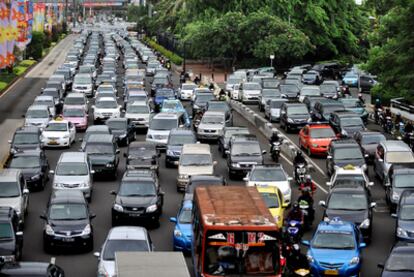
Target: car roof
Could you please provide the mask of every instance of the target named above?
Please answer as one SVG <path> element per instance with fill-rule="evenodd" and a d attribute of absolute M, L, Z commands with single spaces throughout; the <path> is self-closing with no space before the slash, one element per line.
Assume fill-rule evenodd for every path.
<path fill-rule="evenodd" d="M 107 134 L 110 134 L 109 127 L 106 125 L 92 125 L 87 128 L 86 133 L 90 132 L 101 131 L 105 131 L 109 133 Z"/>
<path fill-rule="evenodd" d="M 356 113 L 348 110 L 337 110 L 339 111 L 334 111 L 333 114 L 336 114 L 339 118 L 354 117 L 359 117 L 361 116 Z"/>
<path fill-rule="evenodd" d="M 17 176 L 19 175 L 21 171 L 17 169 L 3 169 L 1 170 L 0 171 L 0 182 L 14 182 L 17 180 Z"/>
<path fill-rule="evenodd" d="M 134 226 L 122 226 L 118 227 L 114 227 L 110 229 L 107 239 L 110 240 L 143 240 L 147 241 L 147 231 L 144 227 Z"/>
<path fill-rule="evenodd" d="M 41 105 L 33 104 L 35 105 L 31 105 L 28 109 L 29 110 L 48 110 L 49 112 L 49 107 L 46 105 Z"/>
<path fill-rule="evenodd" d="M 341 147 L 341 146 L 345 147 L 354 146 L 359 147 L 358 143 L 353 139 L 351 138 L 345 138 L 343 139 L 335 139 L 331 141 L 331 145 L 337 147 Z"/>
<path fill-rule="evenodd" d="M 203 115 L 203 117 L 206 116 L 219 116 L 224 117 L 225 115 L 226 114 L 222 111 L 211 111 L 207 110 Z"/>
<path fill-rule="evenodd" d="M 89 144 L 94 143 L 109 143 L 113 144 L 114 136 L 111 134 L 91 134 L 88 138 L 88 142 Z"/>
<path fill-rule="evenodd" d="M 414 189 L 408 189 L 404 190 L 401 196 L 400 204 L 414 204 Z"/>
<path fill-rule="evenodd" d="M 40 156 L 41 153 L 43 153 L 43 150 L 38 149 L 40 150 L 32 149 L 34 150 L 30 150 L 18 151 L 17 153 L 13 154 L 13 157 L 31 156 Z"/>
<path fill-rule="evenodd" d="M 80 190 L 54 190 L 51 195 L 50 203 L 52 204 L 63 203 L 73 203 L 86 204 L 86 202 L 85 198 L 83 194 Z"/>
<path fill-rule="evenodd" d="M 388 140 L 381 142 L 381 143 L 387 151 L 411 151 L 409 147 L 405 142 L 397 140 Z"/>
<path fill-rule="evenodd" d="M 135 141 L 130 143 L 128 149 L 137 149 L 137 148 L 141 149 L 143 148 L 147 150 L 151 149 L 156 150 L 156 144 L 151 142 L 145 141 Z"/>
<path fill-rule="evenodd" d="M 158 119 L 176 119 L 180 116 L 176 113 L 168 112 L 161 112 L 157 114 L 153 117 L 153 119 L 157 118 Z"/>
<path fill-rule="evenodd" d="M 193 205 L 193 201 L 190 199 L 186 199 L 182 201 L 182 208 L 188 209 L 192 209 Z"/>
<path fill-rule="evenodd" d="M 170 131 L 170 136 L 175 135 L 190 135 L 194 136 L 195 135 L 193 131 L 189 129 L 181 128 L 175 128 Z"/>
<path fill-rule="evenodd" d="M 61 162 L 76 162 L 83 161 L 85 158 L 86 160 L 86 153 L 84 152 L 63 152 L 60 157 L 59 160 Z"/>
<path fill-rule="evenodd" d="M 365 187 L 361 186 L 362 185 L 357 185 L 349 183 L 350 184 L 342 184 L 339 186 L 334 186 L 331 190 L 330 194 L 337 193 L 347 193 L 345 194 L 352 193 L 365 194 L 366 190 Z"/>
<path fill-rule="evenodd" d="M 40 96 L 36 96 L 35 99 L 35 100 L 40 99 L 48 99 L 48 100 L 52 99 L 52 101 L 54 97 L 50 95 L 38 95 Z"/>
<path fill-rule="evenodd" d="M 16 133 L 36 133 L 40 132 L 40 128 L 35 126 L 24 126 L 20 127 L 16 129 Z"/>
<path fill-rule="evenodd" d="M 320 222 L 317 229 L 318 229 L 318 231 L 322 230 L 323 231 L 347 231 L 354 232 L 354 228 L 352 223 L 344 221 L 338 220 L 340 219 L 333 219 L 329 221 L 324 221 Z"/>
<path fill-rule="evenodd" d="M 221 182 L 224 181 L 224 177 L 223 176 L 205 175 L 192 175 L 194 176 L 190 176 L 190 182 L 193 181 L 204 181 L 202 180 L 211 181 L 217 181 Z"/>

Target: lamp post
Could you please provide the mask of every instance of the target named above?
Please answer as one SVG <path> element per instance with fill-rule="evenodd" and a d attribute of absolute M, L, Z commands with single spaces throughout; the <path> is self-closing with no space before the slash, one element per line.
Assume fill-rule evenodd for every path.
<path fill-rule="evenodd" d="M 184 42 L 183 45 L 183 71 L 186 72 L 186 46 L 187 42 Z"/>
<path fill-rule="evenodd" d="M 275 55 L 270 55 L 270 67 L 273 67 L 273 61 L 275 57 Z"/>

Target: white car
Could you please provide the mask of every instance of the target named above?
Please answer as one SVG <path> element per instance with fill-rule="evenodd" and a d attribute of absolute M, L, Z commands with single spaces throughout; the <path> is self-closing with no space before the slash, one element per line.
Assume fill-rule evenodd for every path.
<path fill-rule="evenodd" d="M 136 129 L 144 128 L 148 128 L 149 124 L 149 120 L 151 112 L 151 110 L 149 106 L 146 102 L 135 102 L 137 101 L 130 103 L 126 106 L 125 118 L 127 118 L 131 124 Z"/>
<path fill-rule="evenodd" d="M 261 96 L 261 86 L 259 83 L 249 82 L 248 83 L 244 83 L 240 84 L 239 89 L 239 96 L 238 94 L 239 99 L 242 103 L 249 102 L 254 101 L 252 102 L 257 102 L 259 99 L 260 94 Z"/>
<path fill-rule="evenodd" d="M 89 74 L 78 74 L 76 75 L 75 75 L 72 87 L 72 91 L 74 92 L 83 93 L 87 96 L 93 96 L 94 92 L 92 76 Z"/>
<path fill-rule="evenodd" d="M 179 89 L 178 92 L 179 98 L 182 100 L 189 100 L 192 98 L 194 91 L 195 88 L 197 88 L 197 85 L 194 83 L 183 83 Z"/>
<path fill-rule="evenodd" d="M 76 134 L 76 129 L 74 124 L 69 121 L 58 118 L 49 122 L 43 131 L 40 138 L 43 145 L 47 147 L 70 147 L 75 140 Z"/>
<path fill-rule="evenodd" d="M 325 183 L 330 189 L 337 186 L 346 185 L 357 185 L 364 186 L 368 188 L 374 185 L 374 182 L 370 182 L 368 177 L 364 169 L 360 167 L 356 167 L 352 165 L 348 165 L 344 167 L 337 167 L 329 182 Z"/>
<path fill-rule="evenodd" d="M 292 191 L 290 181 L 291 183 L 292 178 L 288 176 L 280 163 L 275 165 L 255 165 L 244 179 L 246 186 L 273 186 L 279 189 L 283 196 L 283 207 L 288 207 L 291 203 Z"/>
<path fill-rule="evenodd" d="M 93 116 L 94 122 L 100 121 L 104 121 L 109 118 L 119 118 L 121 114 L 121 107 L 122 106 L 117 103 L 116 98 L 110 97 L 101 97 L 97 99 L 96 98 L 95 105 L 92 106 L 93 110 Z"/>
<path fill-rule="evenodd" d="M 165 149 L 168 139 L 170 132 L 172 129 L 180 127 L 181 123 L 184 124 L 182 121 L 182 117 L 175 113 L 168 113 L 162 112 L 155 115 L 150 121 L 150 122 L 146 138 L 146 142 L 147 141 L 155 143 L 158 149 Z"/>
<path fill-rule="evenodd" d="M 53 118 L 56 114 L 56 110 L 55 103 L 53 96 L 41 95 L 40 96 L 36 96 L 36 97 L 33 104 L 36 105 L 44 105 L 48 106 L 50 113 L 52 116 Z"/>
<path fill-rule="evenodd" d="M 35 126 L 41 128 L 45 127 L 49 121 L 52 117 L 52 115 L 49 110 L 48 106 L 41 104 L 43 105 L 37 105 L 33 104 L 35 105 L 30 106 L 27 111 L 25 115 L 25 120 L 24 125 L 27 126 Z"/>
<path fill-rule="evenodd" d="M 197 129 L 197 138 L 201 140 L 217 140 L 223 133 L 223 129 L 225 126 L 225 113 L 223 112 L 210 111 L 206 111 L 203 116 Z"/>

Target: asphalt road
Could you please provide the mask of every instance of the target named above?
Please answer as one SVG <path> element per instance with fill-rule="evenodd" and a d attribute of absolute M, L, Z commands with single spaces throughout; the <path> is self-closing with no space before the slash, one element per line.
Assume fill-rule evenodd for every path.
<path fill-rule="evenodd" d="M 378 276 L 376 264 L 383 261 L 393 241 L 394 222 L 386 210 L 382 211 L 384 195 L 383 190 L 378 183 L 373 189 L 373 197 L 379 204 L 379 209 L 374 215 L 374 227 L 372 244 L 364 251 L 364 256 L 362 276 Z M 160 161 L 160 181 L 162 188 L 166 193 L 163 211 L 164 212 L 160 220 L 160 227 L 149 231 L 157 251 L 172 251 L 172 240 L 173 224 L 169 222 L 169 217 L 176 215 L 183 195 L 176 192 L 176 183 L 177 169 L 164 168 L 164 154 Z M 110 214 L 114 196 L 110 195 L 110 191 L 116 189 L 125 170 L 125 161 L 123 154 L 126 148 L 122 147 L 120 157 L 120 164 L 118 170 L 118 177 L 116 181 L 95 180 L 93 198 L 90 205 L 91 211 L 98 216 L 93 220 L 94 236 L 94 252 L 99 250 L 111 226 L 111 218 Z M 43 252 L 42 241 L 43 221 L 38 217 L 44 210 L 51 192 L 51 186 L 50 181 L 44 191 L 31 193 L 29 211 L 24 232 L 24 239 L 23 260 L 38 261 L 49 261 L 52 256 Z M 44 74 L 42 78 L 38 78 L 30 84 L 24 79 L 9 91 L 7 97 L 0 98 L 0 121 L 13 117 L 19 117 L 31 103 L 35 95 L 39 94 L 41 88 L 47 80 L 48 75 Z M 59 251 L 53 255 L 56 259 L 56 263 L 64 269 L 67 276 L 96 276 L 97 261 L 92 252 L 86 253 L 77 253 L 73 251 L 69 253 Z M 218 163 L 215 170 L 215 174 L 220 174 L 226 177 L 230 184 L 243 185 L 243 181 L 229 181 L 226 163 L 218 152 L 217 145 L 212 145 L 213 154 Z M 69 151 L 78 151 L 81 143 L 77 142 L 66 150 L 46 150 L 47 156 L 53 170 L 61 153 Z M 234 115 L 234 124 L 238 126 L 248 126 L 253 133 L 258 133 L 254 126 L 249 125 L 239 114 Z M 316 171 L 312 174 L 315 181 L 326 188 L 325 184 L 327 180 L 324 173 Z M 288 173 L 292 174 L 293 169 L 289 161 L 281 159 L 281 162 Z M 67 51 L 69 43 L 57 45 L 55 50 L 60 53 Z M 325 198 L 325 193 L 318 189 L 315 198 L 315 203 Z M 312 159 L 321 169 L 325 170 L 325 159 Z M 269 150 L 267 140 L 259 134 L 259 138 L 263 149 Z M 322 209 L 317 207 L 316 223 L 322 216 Z M 297 135 L 288 133 L 288 137 L 297 143 Z M 145 140 L 145 135 L 138 135 L 137 140 Z M 265 159 L 266 163 L 271 163 L 270 156 L 266 155 Z M 77 137 L 83 137 L 82 132 Z M 310 231 L 305 237 L 310 237 Z M 90 115 L 90 122 L 92 125 L 92 119 Z M 298 191 L 294 189 L 296 196 Z"/>

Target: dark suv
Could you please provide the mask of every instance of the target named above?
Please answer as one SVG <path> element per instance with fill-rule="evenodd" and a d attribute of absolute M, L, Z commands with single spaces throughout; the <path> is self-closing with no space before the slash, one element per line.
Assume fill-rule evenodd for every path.
<path fill-rule="evenodd" d="M 345 110 L 345 109 L 344 105 L 340 102 L 335 100 L 329 99 L 325 99 L 319 101 L 315 103 L 313 108 L 312 111 L 312 120 L 314 121 L 318 121 L 325 122 L 329 121 L 330 116 L 332 112 Z"/>
<path fill-rule="evenodd" d="M 86 142 L 84 151 L 88 154 L 88 157 L 92 168 L 96 174 L 104 174 L 106 173 L 112 177 L 116 178 L 117 169 L 119 161 L 118 155 L 120 151 L 117 147 L 113 135 L 107 135 L 99 134 L 101 135 L 92 134 L 88 139 L 88 141 Z"/>
<path fill-rule="evenodd" d="M 41 133 L 40 129 L 41 128 L 29 126 L 31 127 L 21 127 L 16 130 L 11 141 L 10 139 L 9 143 L 11 144 L 10 151 L 11 154 L 15 153 L 18 151 L 41 149 L 42 148 L 42 144 L 40 139 Z"/>
<path fill-rule="evenodd" d="M 166 167 L 171 167 L 175 166 L 174 162 L 178 161 L 180 157 L 183 144 L 193 144 L 197 142 L 196 136 L 192 130 L 187 129 L 175 128 L 177 129 L 172 129 L 169 135 L 166 148 L 166 152 L 165 163 Z"/>
<path fill-rule="evenodd" d="M 19 230 L 19 220 L 15 210 L 9 207 L 0 207 L 0 256 L 4 262 L 12 262 L 16 260 L 20 260 L 22 256 L 23 242 L 23 232 Z"/>
<path fill-rule="evenodd" d="M 335 171 L 336 167 L 343 167 L 347 165 L 351 165 L 361 167 L 367 172 L 368 169 L 366 164 L 365 159 L 358 144 L 355 140 L 351 139 L 342 139 L 338 140 L 332 140 L 329 146 L 327 156 L 326 163 L 327 173 L 330 177 Z"/>
<path fill-rule="evenodd" d="M 329 122 L 335 133 L 339 134 L 343 137 L 353 137 L 356 132 L 360 131 L 365 130 L 364 124 L 360 116 L 354 112 L 348 111 L 336 111 L 330 114 Z"/>
<path fill-rule="evenodd" d="M 280 127 L 284 129 L 288 132 L 292 130 L 299 130 L 304 127 L 308 123 L 310 119 L 310 115 L 308 110 L 305 104 L 299 103 L 284 103 L 281 108 L 280 115 Z"/>
<path fill-rule="evenodd" d="M 164 198 L 164 192 L 161 191 L 158 178 L 153 170 L 127 170 L 124 175 L 118 190 L 118 192 L 112 191 L 110 193 L 117 196 L 112 207 L 112 225 L 115 226 L 122 222 L 126 222 L 129 224 L 132 222 L 159 224 L 159 218 L 162 213 L 162 209 Z"/>
<path fill-rule="evenodd" d="M 139 141 L 135 141 L 130 144 L 126 153 L 123 154 L 126 159 L 126 167 L 129 169 L 149 169 L 154 170 L 158 173 L 159 165 L 159 161 L 160 153 L 156 148 L 155 144 L 151 142 Z"/>
<path fill-rule="evenodd" d="M 43 233 L 43 244 L 45 252 L 50 252 L 54 247 L 65 248 L 74 248 L 72 249 L 83 248 L 88 252 L 93 250 L 93 230 L 91 221 L 95 216 L 94 214 L 90 213 L 88 205 L 82 192 L 78 190 L 55 190 L 52 194 L 47 206 L 46 212 L 40 216 L 45 221 L 45 225 Z"/>

